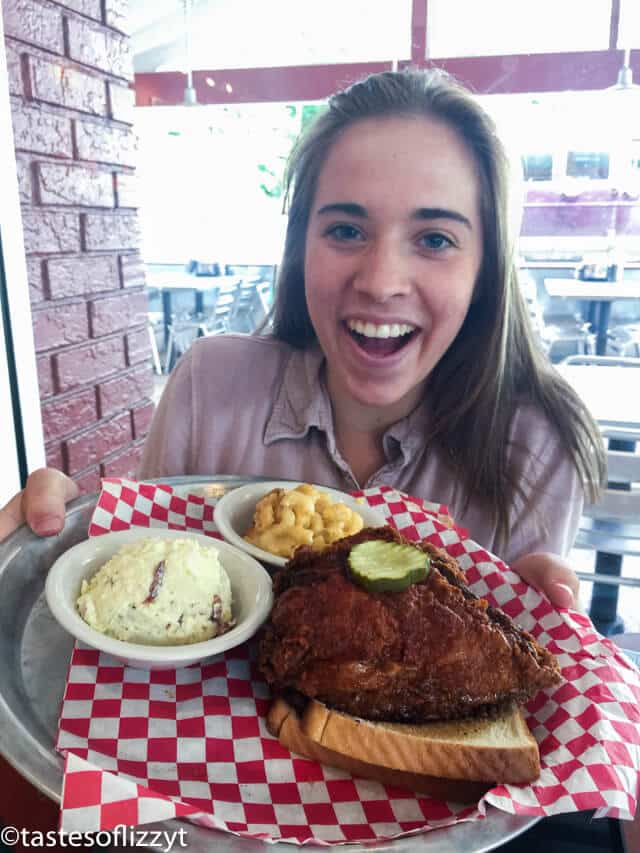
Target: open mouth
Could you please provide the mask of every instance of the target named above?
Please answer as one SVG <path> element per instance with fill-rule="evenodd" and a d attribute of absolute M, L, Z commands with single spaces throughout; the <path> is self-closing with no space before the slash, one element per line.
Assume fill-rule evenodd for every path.
<path fill-rule="evenodd" d="M 407 346 L 418 331 L 417 327 L 410 324 L 376 324 L 355 320 L 350 320 L 345 324 L 351 337 L 362 350 L 369 355 L 383 357 L 395 354 Z"/>

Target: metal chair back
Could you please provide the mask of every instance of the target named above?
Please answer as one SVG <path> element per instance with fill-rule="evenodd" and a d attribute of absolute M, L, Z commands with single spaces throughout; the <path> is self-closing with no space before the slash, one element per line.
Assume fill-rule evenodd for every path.
<path fill-rule="evenodd" d="M 569 356 L 563 359 L 562 363 L 569 365 L 588 365 L 632 367 L 640 367 L 640 358 L 611 356 L 601 356 L 590 354 L 578 354 Z"/>
<path fill-rule="evenodd" d="M 640 557 L 640 456 L 636 450 L 640 445 L 640 424 L 635 428 L 603 428 L 603 438 L 608 442 L 607 455 L 607 486 L 597 503 L 585 507 L 575 544 L 576 548 L 596 551 L 595 572 L 577 572 L 579 579 L 594 582 L 594 587 L 590 612 L 596 626 L 605 633 L 609 633 L 609 628 L 614 632 L 619 621 L 617 617 L 617 605 L 618 587 L 623 586 L 640 587 L 640 579 L 624 575 L 624 557 Z"/>

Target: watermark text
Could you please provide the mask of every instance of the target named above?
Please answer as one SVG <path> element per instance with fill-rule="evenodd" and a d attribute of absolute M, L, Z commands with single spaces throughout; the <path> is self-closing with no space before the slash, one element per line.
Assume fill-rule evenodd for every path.
<path fill-rule="evenodd" d="M 114 847 L 136 847 L 156 849 L 169 853 L 175 849 L 187 848 L 187 831 L 184 827 L 177 830 L 148 830 L 129 827 L 121 823 L 110 831 L 102 830 L 94 833 L 66 832 L 58 830 L 40 831 L 17 828 L 9 825 L 0 828 L 0 842 L 8 847 L 13 847 L 20 844 L 25 848 L 45 848 L 108 849 Z"/>

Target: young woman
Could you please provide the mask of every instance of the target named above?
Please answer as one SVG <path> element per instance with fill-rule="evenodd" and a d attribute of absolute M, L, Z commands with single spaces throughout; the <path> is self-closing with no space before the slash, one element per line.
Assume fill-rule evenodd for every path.
<path fill-rule="evenodd" d="M 536 345 L 516 280 L 510 224 L 507 162 L 491 121 L 467 91 L 440 71 L 377 74 L 339 94 L 292 153 L 288 181 L 290 201 L 286 246 L 277 289 L 272 334 L 252 337 L 232 335 L 200 339 L 179 363 L 168 384 L 146 442 L 140 477 L 225 473 L 287 477 L 348 489 L 388 483 L 418 497 L 445 502 L 457 522 L 560 604 L 571 604 L 578 581 L 560 558 L 571 547 L 585 496 L 594 497 L 604 472 L 604 456 L 598 430 L 580 400 L 549 366 Z M 17 495 L 5 511 L 18 520 L 24 515 L 38 530 L 37 515 L 54 515 L 44 527 L 57 530 L 63 519 L 63 499 L 73 487 L 56 472 L 33 474 L 21 501 Z"/>

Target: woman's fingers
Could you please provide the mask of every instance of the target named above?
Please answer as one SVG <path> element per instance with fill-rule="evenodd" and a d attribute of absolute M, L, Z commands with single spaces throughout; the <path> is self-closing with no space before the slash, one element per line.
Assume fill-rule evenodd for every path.
<path fill-rule="evenodd" d="M 567 561 L 557 555 L 549 553 L 533 553 L 521 557 L 512 564 L 512 569 L 531 585 L 544 592 L 554 605 L 565 608 L 576 608 L 578 601 L 579 579 Z"/>
<path fill-rule="evenodd" d="M 29 476 L 24 490 L 13 497 L 0 511 L 0 542 L 4 539 L 21 524 L 26 521 L 35 533 L 41 536 L 48 536 L 56 534 L 63 528 L 65 517 L 65 504 L 78 495 L 79 491 L 75 483 L 65 475 L 54 469 L 41 468 L 35 471 Z"/>
<path fill-rule="evenodd" d="M 22 491 L 13 497 L 0 511 L 0 542 L 3 540 L 24 521 L 21 507 Z"/>
<path fill-rule="evenodd" d="M 65 475 L 54 469 L 43 468 L 35 471 L 29 477 L 25 488 L 22 494 L 22 513 L 26 521 L 35 533 L 41 536 L 53 535 L 59 532 L 64 525 L 65 515 L 65 503 L 79 495 L 79 490 L 75 483 Z"/>

